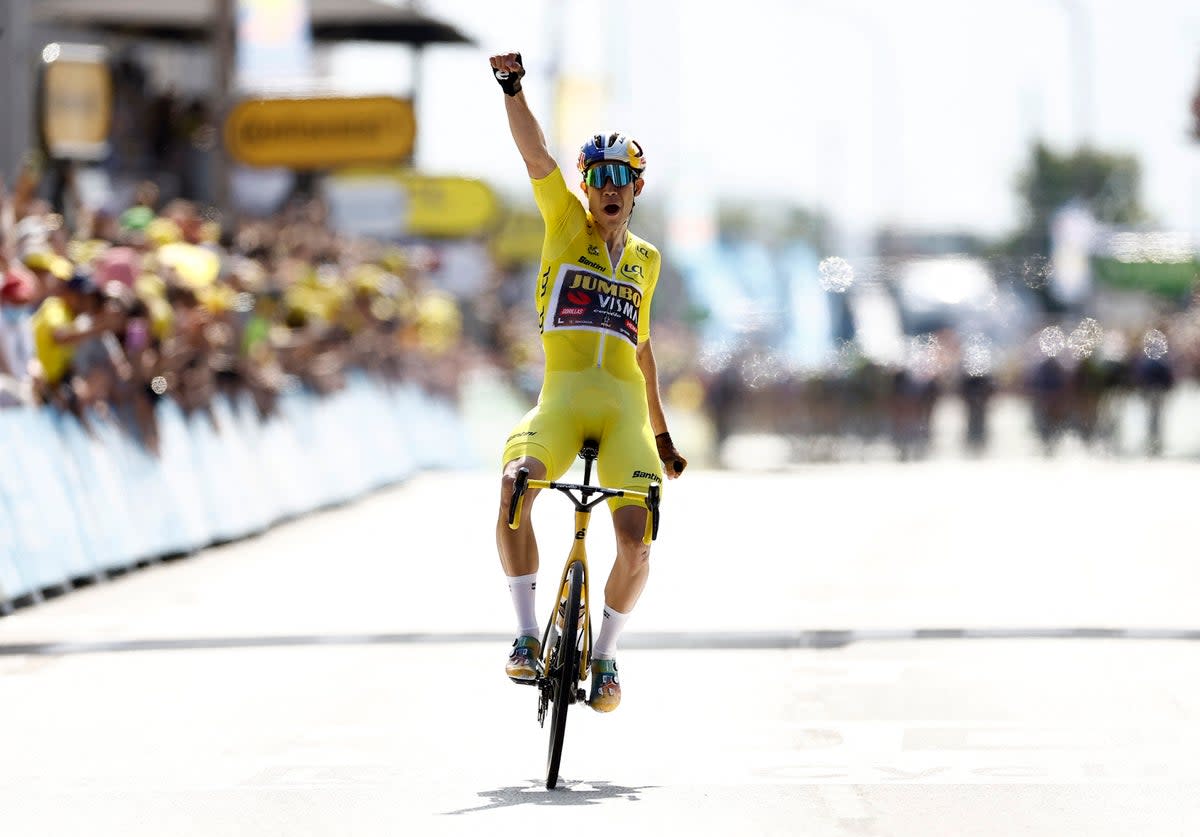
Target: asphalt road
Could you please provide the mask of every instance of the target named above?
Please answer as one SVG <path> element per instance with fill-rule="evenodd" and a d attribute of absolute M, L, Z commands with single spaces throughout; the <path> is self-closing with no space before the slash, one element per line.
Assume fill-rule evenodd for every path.
<path fill-rule="evenodd" d="M 1200 626 L 1192 464 L 1080 461 L 839 465 L 763 473 L 690 472 L 668 489 L 650 585 L 631 621 L 620 658 L 625 700 L 614 715 L 572 712 L 559 791 L 541 788 L 546 739 L 535 720 L 533 691 L 510 685 L 501 672 L 514 619 L 493 549 L 495 477 L 477 472 L 428 475 L 355 504 L 285 524 L 260 537 L 149 568 L 0 619 L 0 827 L 5 835 L 341 835 L 542 833 L 892 835 L 1194 835 L 1200 831 Z M 545 579 L 557 574 L 571 534 L 568 504 L 544 494 L 536 510 Z M 611 536 L 601 511 L 589 539 L 597 589 L 611 560 Z"/>

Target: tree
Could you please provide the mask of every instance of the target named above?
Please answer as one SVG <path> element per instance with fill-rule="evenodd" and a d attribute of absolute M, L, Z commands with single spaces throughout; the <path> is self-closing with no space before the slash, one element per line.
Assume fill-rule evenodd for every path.
<path fill-rule="evenodd" d="M 1025 255 L 1048 254 L 1050 249 L 1050 224 L 1054 213 L 1071 200 L 1081 201 L 1100 222 L 1116 224 L 1131 224 L 1145 220 L 1146 216 L 1139 199 L 1140 166 L 1135 156 L 1105 153 L 1087 147 L 1070 154 L 1057 154 L 1040 142 L 1033 147 L 1030 165 L 1019 175 L 1018 192 L 1024 204 L 1024 222 L 1013 243 L 1015 250 Z"/>
<path fill-rule="evenodd" d="M 1200 142 L 1200 86 L 1198 86 L 1197 91 L 1191 102 L 1192 128 L 1192 137 Z"/>
<path fill-rule="evenodd" d="M 824 214 L 786 202 L 766 200 L 753 203 L 741 202 L 723 202 L 718 206 L 717 219 L 719 233 L 726 238 L 755 240 L 774 245 L 803 241 L 811 245 L 819 252 L 823 252 L 830 237 L 830 221 Z"/>

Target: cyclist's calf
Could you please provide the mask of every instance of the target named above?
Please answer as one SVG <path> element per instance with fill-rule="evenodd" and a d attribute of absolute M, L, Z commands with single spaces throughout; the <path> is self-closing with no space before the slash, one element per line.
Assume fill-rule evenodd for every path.
<path fill-rule="evenodd" d="M 635 506 L 623 506 L 613 514 L 613 523 L 616 536 L 617 556 L 605 588 L 605 605 L 621 613 L 628 613 L 633 609 L 646 583 L 649 572 L 649 546 L 643 542 L 647 511 L 643 508 Z"/>

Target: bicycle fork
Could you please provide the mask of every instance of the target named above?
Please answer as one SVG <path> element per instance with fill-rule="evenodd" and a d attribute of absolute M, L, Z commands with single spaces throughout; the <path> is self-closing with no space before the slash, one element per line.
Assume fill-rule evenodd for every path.
<path fill-rule="evenodd" d="M 542 668 L 544 673 L 549 671 L 553 651 L 559 635 L 559 622 L 566 619 L 564 612 L 568 595 L 570 569 L 576 564 L 581 565 L 583 577 L 581 604 L 577 629 L 579 661 L 577 683 L 587 676 L 592 640 L 589 576 L 585 540 L 591 513 L 590 509 L 580 510 L 575 511 L 575 539 L 560 578 L 559 595 L 544 633 L 542 645 L 543 655 Z M 578 689 L 575 700 L 585 700 L 583 689 Z"/>

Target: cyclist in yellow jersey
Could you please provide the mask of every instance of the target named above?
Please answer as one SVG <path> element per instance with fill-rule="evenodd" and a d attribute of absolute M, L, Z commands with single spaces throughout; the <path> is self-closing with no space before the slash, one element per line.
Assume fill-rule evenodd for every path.
<path fill-rule="evenodd" d="M 545 356 L 545 375 L 538 403 L 521 421 L 506 441 L 497 535 L 498 550 L 518 617 L 518 633 L 505 670 L 517 682 L 535 679 L 541 634 L 533 605 L 539 554 L 529 517 L 536 490 L 527 493 L 518 530 L 507 527 L 508 507 L 519 468 L 527 468 L 534 479 L 557 479 L 568 469 L 586 437 L 599 440 L 598 477 L 603 485 L 645 491 L 650 484 L 680 475 L 687 463 L 670 438 L 660 397 L 656 365 L 650 338 L 650 306 L 661 263 L 657 248 L 628 231 L 629 218 L 644 184 L 645 156 L 639 143 L 619 133 L 596 134 L 585 143 L 577 160 L 586 207 L 570 192 L 522 92 L 523 66 L 519 52 L 491 56 L 491 69 L 504 92 L 509 127 L 532 181 L 535 199 L 546 226 L 535 296 Z M 621 695 L 615 660 L 616 641 L 648 578 L 649 547 L 642 543 L 647 511 L 633 500 L 610 500 L 616 540 L 616 558 L 605 587 L 603 619 L 593 652 L 589 705 L 603 713 L 617 708 Z"/>

